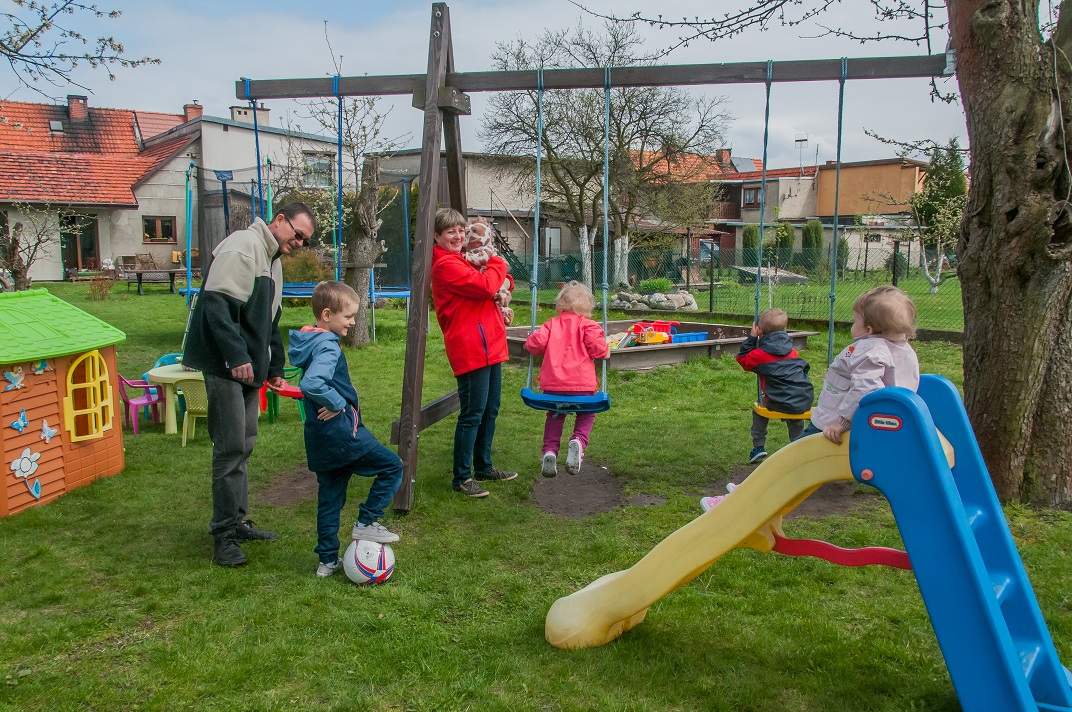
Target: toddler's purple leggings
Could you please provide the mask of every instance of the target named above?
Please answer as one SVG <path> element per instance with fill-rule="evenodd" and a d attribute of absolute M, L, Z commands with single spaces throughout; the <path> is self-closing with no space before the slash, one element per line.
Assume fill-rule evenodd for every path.
<path fill-rule="evenodd" d="M 566 415 L 548 411 L 546 417 L 542 453 L 554 452 L 557 456 L 559 452 L 562 434 L 564 428 Z M 589 438 L 595 419 L 595 413 L 577 413 L 572 438 L 578 440 L 581 444 L 583 449 L 587 448 Z M 573 393 L 555 392 L 554 395 L 583 395 L 588 396 L 595 395 L 594 391 Z"/>

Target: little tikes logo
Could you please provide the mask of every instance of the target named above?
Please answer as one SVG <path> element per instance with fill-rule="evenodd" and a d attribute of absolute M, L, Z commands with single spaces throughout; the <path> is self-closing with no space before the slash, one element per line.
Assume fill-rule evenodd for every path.
<path fill-rule="evenodd" d="M 891 431 L 895 431 L 901 429 L 902 425 L 901 419 L 895 416 L 889 415 L 875 414 L 869 417 L 868 422 L 873 429 Z"/>

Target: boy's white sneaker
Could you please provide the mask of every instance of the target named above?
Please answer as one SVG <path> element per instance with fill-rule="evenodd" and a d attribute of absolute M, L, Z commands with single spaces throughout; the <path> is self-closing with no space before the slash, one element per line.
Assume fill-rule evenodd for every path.
<path fill-rule="evenodd" d="M 566 465 L 567 472 L 572 475 L 576 475 L 580 473 L 583 456 L 583 447 L 579 440 L 571 439 L 568 444 L 568 449 Z"/>
<path fill-rule="evenodd" d="M 334 562 L 328 563 L 320 562 L 316 571 L 316 576 L 323 578 L 329 577 L 335 574 L 342 569 L 342 563 L 340 559 L 336 559 Z"/>
<path fill-rule="evenodd" d="M 363 525 L 356 522 L 351 533 L 354 540 L 364 540 L 382 543 L 391 543 L 399 541 L 400 537 L 387 529 L 380 523 L 375 521 L 367 525 Z"/>
<path fill-rule="evenodd" d="M 545 477 L 555 477 L 557 474 L 557 455 L 552 452 L 547 452 L 543 454 L 541 461 L 541 474 Z"/>

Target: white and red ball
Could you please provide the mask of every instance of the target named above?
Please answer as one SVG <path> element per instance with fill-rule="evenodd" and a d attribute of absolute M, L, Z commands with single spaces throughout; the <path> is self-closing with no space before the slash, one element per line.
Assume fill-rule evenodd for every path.
<path fill-rule="evenodd" d="M 344 572 L 350 580 L 359 585 L 373 585 L 383 583 L 392 575 L 395 565 L 395 555 L 390 545 L 366 540 L 354 540 L 347 548 L 342 558 Z"/>

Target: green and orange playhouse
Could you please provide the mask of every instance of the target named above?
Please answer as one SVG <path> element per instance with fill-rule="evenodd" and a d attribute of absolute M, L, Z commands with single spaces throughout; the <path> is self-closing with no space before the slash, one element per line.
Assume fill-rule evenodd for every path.
<path fill-rule="evenodd" d="M 3 490 L 0 494 L 0 518 L 46 502 L 98 478 L 118 474 L 124 467 L 122 428 L 117 399 L 117 373 L 115 345 L 124 340 L 126 334 L 42 289 L 0 294 L 0 472 L 3 476 Z"/>

